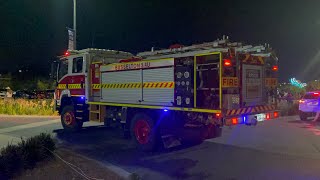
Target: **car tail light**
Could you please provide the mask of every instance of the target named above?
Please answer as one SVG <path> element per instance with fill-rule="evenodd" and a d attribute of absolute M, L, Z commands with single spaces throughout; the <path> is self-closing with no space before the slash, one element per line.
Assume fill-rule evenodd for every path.
<path fill-rule="evenodd" d="M 278 112 L 274 112 L 274 118 L 278 118 L 279 116 Z"/>

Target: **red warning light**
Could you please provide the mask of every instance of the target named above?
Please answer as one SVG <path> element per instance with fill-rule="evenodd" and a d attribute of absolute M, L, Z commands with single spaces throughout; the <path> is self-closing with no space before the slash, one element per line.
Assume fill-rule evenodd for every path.
<path fill-rule="evenodd" d="M 266 119 L 269 120 L 270 120 L 270 113 L 267 113 L 266 115 Z"/>
<path fill-rule="evenodd" d="M 68 52 L 67 50 L 65 53 L 65 56 L 69 56 L 70 54 L 69 50 Z"/>
<path fill-rule="evenodd" d="M 238 123 L 238 118 L 232 118 L 232 124 L 234 124 L 234 125 Z"/>
<path fill-rule="evenodd" d="M 273 72 L 274 71 L 278 71 L 278 65 L 277 67 L 276 65 L 272 67 Z"/>
<path fill-rule="evenodd" d="M 227 67 L 231 67 L 232 65 L 232 63 L 230 59 L 224 59 L 224 66 Z"/>

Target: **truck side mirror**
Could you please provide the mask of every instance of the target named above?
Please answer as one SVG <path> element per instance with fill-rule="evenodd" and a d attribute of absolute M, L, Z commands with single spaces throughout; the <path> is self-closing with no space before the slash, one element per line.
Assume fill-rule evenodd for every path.
<path fill-rule="evenodd" d="M 50 77 L 52 80 L 56 80 L 57 79 L 57 75 L 58 63 L 57 61 L 53 61 L 51 64 L 51 70 Z"/>

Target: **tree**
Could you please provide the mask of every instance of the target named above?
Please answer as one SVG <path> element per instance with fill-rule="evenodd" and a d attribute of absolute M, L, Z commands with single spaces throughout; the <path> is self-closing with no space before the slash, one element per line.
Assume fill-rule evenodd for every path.
<path fill-rule="evenodd" d="M 306 90 L 309 91 L 313 91 L 320 90 L 320 81 L 316 80 L 314 81 L 310 81 L 312 82 L 307 83 Z"/>
<path fill-rule="evenodd" d="M 48 83 L 44 81 L 38 80 L 37 83 L 37 90 L 45 90 L 49 89 L 50 84 L 48 84 Z"/>
<path fill-rule="evenodd" d="M 291 92 L 295 99 L 299 98 L 297 99 L 301 98 L 301 96 L 305 94 L 306 90 L 306 88 L 301 88 L 296 86 L 290 85 L 289 92 Z"/>
<path fill-rule="evenodd" d="M 293 93 L 291 94 L 295 97 L 293 98 L 300 98 L 302 94 L 303 95 L 306 91 L 306 88 L 303 88 L 291 85 L 292 84 L 285 84 L 287 85 L 282 85 L 278 87 L 279 91 L 284 92 Z"/>
<path fill-rule="evenodd" d="M 8 87 L 12 88 L 12 80 L 11 75 L 0 75 L 0 89 Z"/>

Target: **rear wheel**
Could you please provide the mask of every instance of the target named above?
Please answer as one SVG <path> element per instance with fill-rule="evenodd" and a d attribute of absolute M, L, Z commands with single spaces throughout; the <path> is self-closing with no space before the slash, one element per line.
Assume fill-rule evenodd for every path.
<path fill-rule="evenodd" d="M 198 127 L 194 128 L 184 128 L 182 129 L 181 140 L 183 144 L 188 145 L 195 145 L 200 144 L 205 140 L 206 136 L 206 134 L 205 127 Z"/>
<path fill-rule="evenodd" d="M 299 111 L 300 120 L 305 121 L 307 121 L 308 116 L 307 113 L 303 112 L 304 111 Z"/>
<path fill-rule="evenodd" d="M 139 113 L 134 116 L 131 122 L 131 125 L 130 129 L 131 133 L 131 137 L 132 137 L 134 142 L 138 145 L 138 147 L 144 151 L 151 151 L 155 150 L 157 143 L 158 132 L 156 127 L 155 126 L 155 122 L 147 115 L 143 113 Z"/>
<path fill-rule="evenodd" d="M 76 119 L 74 109 L 74 107 L 70 105 L 64 107 L 61 113 L 61 122 L 64 129 L 68 131 L 77 131 L 81 129 L 83 125 L 83 121 L 82 123 L 81 121 Z"/>
<path fill-rule="evenodd" d="M 222 134 L 222 128 L 218 126 L 214 125 L 210 125 L 206 127 L 206 134 L 205 139 L 208 139 L 220 137 Z"/>

